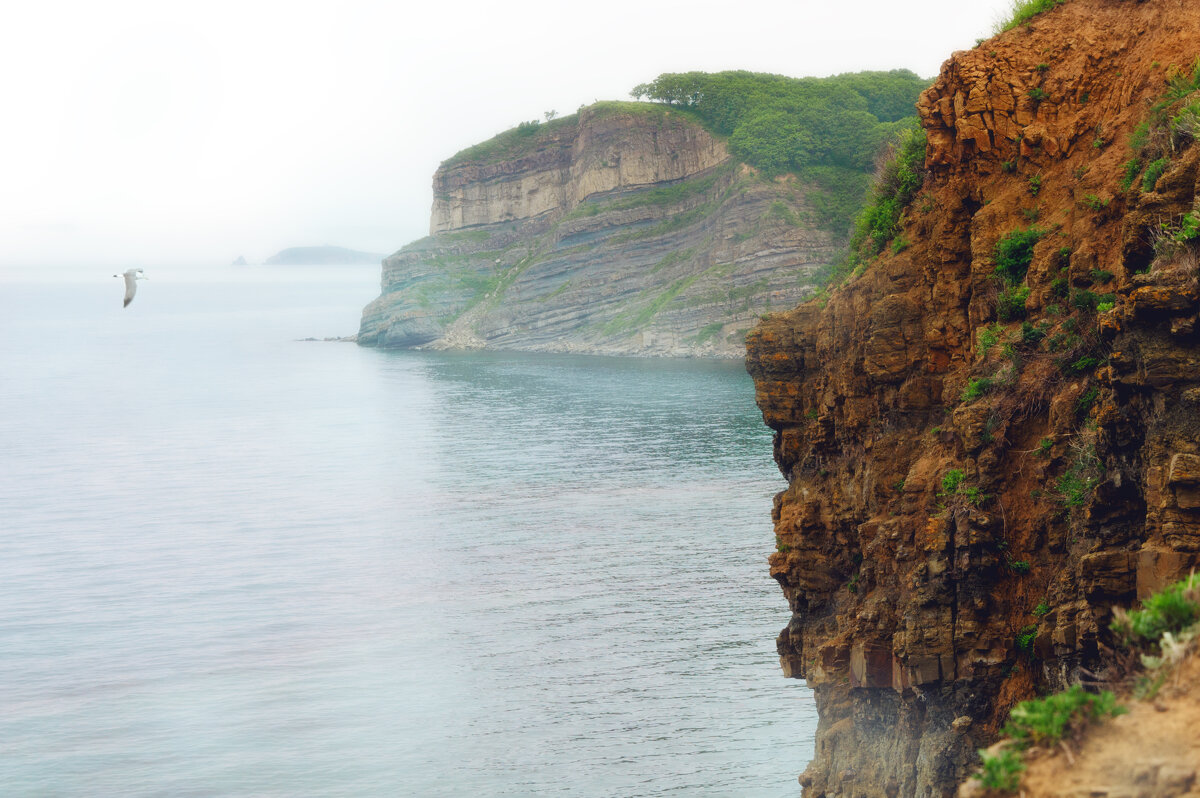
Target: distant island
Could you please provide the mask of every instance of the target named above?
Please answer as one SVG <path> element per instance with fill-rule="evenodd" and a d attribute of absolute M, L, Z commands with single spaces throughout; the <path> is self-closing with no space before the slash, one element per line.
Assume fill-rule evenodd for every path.
<path fill-rule="evenodd" d="M 230 264 L 233 266 L 244 266 L 249 265 L 244 256 L 239 256 Z"/>
<path fill-rule="evenodd" d="M 382 254 L 363 252 L 335 246 L 314 246 L 312 247 L 295 247 L 282 250 L 264 261 L 264 265 L 335 265 L 378 264 L 386 257 Z"/>

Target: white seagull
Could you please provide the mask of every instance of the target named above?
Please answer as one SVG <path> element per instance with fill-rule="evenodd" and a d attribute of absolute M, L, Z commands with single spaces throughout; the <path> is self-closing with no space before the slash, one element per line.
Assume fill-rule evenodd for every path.
<path fill-rule="evenodd" d="M 122 275 L 112 275 L 115 277 L 123 277 L 125 282 L 124 307 L 128 306 L 134 298 L 136 291 L 136 280 L 141 279 L 148 279 L 143 273 L 143 269 L 130 269 L 125 271 Z"/>

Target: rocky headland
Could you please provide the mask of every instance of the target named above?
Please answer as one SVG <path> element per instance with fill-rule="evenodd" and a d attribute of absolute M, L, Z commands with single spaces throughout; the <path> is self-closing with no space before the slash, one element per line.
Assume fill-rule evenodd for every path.
<path fill-rule="evenodd" d="M 763 313 L 793 306 L 814 289 L 812 273 L 831 262 L 837 249 L 833 235 L 809 222 L 808 188 L 792 175 L 766 181 L 731 157 L 726 145 L 683 111 L 652 103 L 600 103 L 569 117 L 515 131 L 448 160 L 435 174 L 431 236 L 406 246 L 383 262 L 382 295 L 364 310 L 358 342 L 381 347 L 479 348 L 604 354 L 742 356 L 744 335 Z"/>
<path fill-rule="evenodd" d="M 992 743 L 1015 702 L 1080 681 L 1103 682 L 1113 670 L 1111 614 L 1186 573 L 1200 561 L 1200 352 L 1197 253 L 1200 248 L 1200 76 L 1191 71 L 1200 51 L 1200 6 L 1175 0 L 1069 0 L 968 51 L 954 54 L 918 104 L 927 142 L 925 182 L 899 220 L 904 247 L 887 247 L 830 296 L 769 317 L 749 335 L 747 362 L 787 485 L 773 510 L 778 546 L 769 563 L 793 610 L 777 642 L 785 675 L 809 680 L 820 712 L 815 758 L 801 778 L 807 796 L 950 796 L 977 763 L 976 750 Z M 1092 780 L 1088 795 L 1144 793 L 1112 791 Z"/>

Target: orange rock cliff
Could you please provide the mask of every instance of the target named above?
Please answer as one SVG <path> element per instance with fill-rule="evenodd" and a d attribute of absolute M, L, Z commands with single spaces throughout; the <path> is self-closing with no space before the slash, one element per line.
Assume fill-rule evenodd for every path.
<path fill-rule="evenodd" d="M 975 765 L 975 750 L 993 742 L 1012 705 L 1042 689 L 1054 690 L 1106 669 L 1110 613 L 1185 573 L 1200 561 L 1200 365 L 1197 268 L 1200 229 L 1188 229 L 1198 197 L 1200 121 L 1167 122 L 1148 147 L 1156 162 L 1131 165 L 1133 132 L 1188 75 L 1200 52 L 1200 5 L 1188 0 L 1072 0 L 947 62 L 918 107 L 928 139 L 925 185 L 901 218 L 907 248 L 892 247 L 828 297 L 767 318 L 749 335 L 747 365 L 788 487 L 776 497 L 773 513 L 778 546 L 769 563 L 793 611 L 777 642 L 785 675 L 809 680 L 820 712 L 815 757 L 801 778 L 807 796 L 949 796 Z M 1007 287 L 996 272 L 997 246 L 1007 235 L 1031 230 L 1032 259 Z"/>

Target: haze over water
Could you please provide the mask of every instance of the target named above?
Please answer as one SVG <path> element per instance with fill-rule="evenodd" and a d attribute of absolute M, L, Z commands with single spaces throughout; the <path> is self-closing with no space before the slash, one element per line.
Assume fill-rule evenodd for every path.
<path fill-rule="evenodd" d="M 780 675 L 773 640 L 789 612 L 764 563 L 772 544 L 769 497 L 783 485 L 741 364 L 488 354 L 391 353 L 296 338 L 349 334 L 378 286 L 378 268 L 175 271 L 149 267 L 132 306 L 121 309 L 121 284 L 106 272 L 43 279 L 0 273 L 0 706 L 0 784 L 5 795 L 452 796 L 796 796 L 817 720 L 808 689 Z"/>

